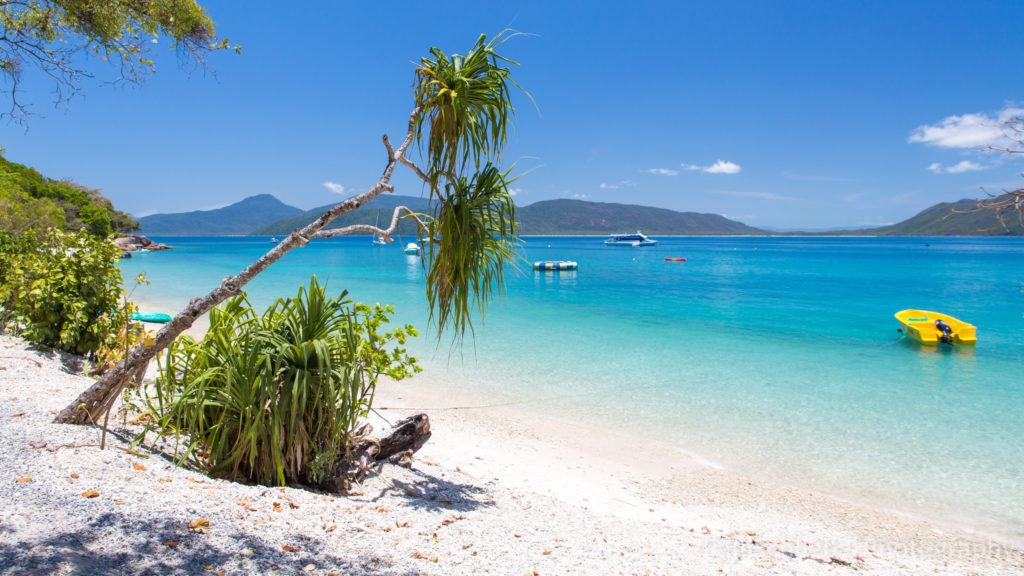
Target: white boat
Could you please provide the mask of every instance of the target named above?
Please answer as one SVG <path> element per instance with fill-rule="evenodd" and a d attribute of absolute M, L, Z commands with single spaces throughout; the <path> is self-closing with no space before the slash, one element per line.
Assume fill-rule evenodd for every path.
<path fill-rule="evenodd" d="M 375 246 L 386 246 L 387 243 L 383 236 L 375 235 L 371 243 Z M 375 228 L 379 228 L 379 208 L 377 212 L 377 217 L 374 226 Z"/>
<path fill-rule="evenodd" d="M 406 245 L 403 252 L 407 255 L 419 255 L 421 250 L 419 245 L 414 242 Z"/>
<path fill-rule="evenodd" d="M 653 240 L 645 236 L 639 230 L 634 234 L 612 234 L 604 243 L 609 246 L 631 246 L 640 247 L 653 246 L 657 245 L 657 240 Z"/>

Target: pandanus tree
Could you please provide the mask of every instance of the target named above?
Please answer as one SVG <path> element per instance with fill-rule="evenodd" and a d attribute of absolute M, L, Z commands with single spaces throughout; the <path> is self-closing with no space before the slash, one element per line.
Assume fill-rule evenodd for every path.
<path fill-rule="evenodd" d="M 428 302 L 439 339 L 447 328 L 458 339 L 471 329 L 474 312 L 482 314 L 494 293 L 502 289 L 504 265 L 513 257 L 516 238 L 514 205 L 508 190 L 509 176 L 498 167 L 514 112 L 510 98 L 511 88 L 518 88 L 511 79 L 511 68 L 516 64 L 496 52 L 511 35 L 499 34 L 490 40 L 482 34 L 466 55 L 448 55 L 434 47 L 416 68 L 413 106 L 403 140 L 396 149 L 386 134 L 382 141 L 389 157 L 378 181 L 365 191 L 334 206 L 304 228 L 297 229 L 236 275 L 226 277 L 205 296 L 195 298 L 157 333 L 152 344 L 137 346 L 55 418 L 57 422 L 81 424 L 100 421 L 132 379 L 143 373 L 150 360 L 202 316 L 232 296 L 240 294 L 243 286 L 289 251 L 306 245 L 313 240 L 357 233 L 371 233 L 390 239 L 401 218 L 414 218 L 431 241 L 425 260 Z M 358 208 L 384 192 L 393 192 L 392 174 L 399 164 L 411 169 L 431 192 L 432 214 L 421 218 L 404 207 L 396 207 L 388 229 L 363 224 L 328 230 L 327 225 L 341 215 Z M 417 165 L 407 154 L 417 142 L 423 166 Z"/>

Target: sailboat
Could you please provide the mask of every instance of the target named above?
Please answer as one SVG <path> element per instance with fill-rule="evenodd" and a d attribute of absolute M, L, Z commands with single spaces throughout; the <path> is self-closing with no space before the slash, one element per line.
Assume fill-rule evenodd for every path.
<path fill-rule="evenodd" d="M 387 243 L 384 237 L 379 235 L 375 235 L 371 243 L 375 246 L 386 246 Z M 375 223 L 375 227 L 379 227 L 379 210 L 378 208 Z"/>

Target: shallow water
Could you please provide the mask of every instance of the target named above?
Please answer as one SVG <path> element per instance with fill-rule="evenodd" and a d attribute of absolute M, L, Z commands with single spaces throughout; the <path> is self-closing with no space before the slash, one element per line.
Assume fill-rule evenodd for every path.
<path fill-rule="evenodd" d="M 247 286 L 250 297 L 260 308 L 279 296 L 293 295 L 312 273 L 357 300 L 396 304 L 399 321 L 414 323 L 422 333 L 410 346 L 422 360 L 425 381 L 443 381 L 504 401 L 523 401 L 526 409 L 663 441 L 719 466 L 1024 539 L 1024 289 L 1024 238 L 663 238 L 656 248 L 605 247 L 599 238 L 527 238 L 520 252 L 526 260 L 571 259 L 579 262 L 579 272 L 539 273 L 524 265 L 507 273 L 507 291 L 459 354 L 450 357 L 447 338 L 439 346 L 428 323 L 420 259 L 403 255 L 400 243 L 375 248 L 366 237 L 319 241 L 289 254 Z M 268 238 L 155 238 L 175 246 L 174 251 L 139 255 L 121 263 L 126 279 L 144 270 L 152 283 L 136 290 L 141 299 L 177 309 L 271 248 Z M 975 348 L 924 347 L 902 339 L 892 314 L 904 308 L 937 309 L 977 325 L 979 341 Z M 687 262 L 665 262 L 664 257 L 686 257 Z"/>

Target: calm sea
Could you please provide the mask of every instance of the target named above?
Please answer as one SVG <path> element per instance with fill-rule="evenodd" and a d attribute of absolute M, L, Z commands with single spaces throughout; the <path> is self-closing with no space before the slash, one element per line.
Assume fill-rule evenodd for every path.
<path fill-rule="evenodd" d="M 524 265 L 507 275 L 507 292 L 458 355 L 450 356 L 447 339 L 439 347 L 427 323 L 423 272 L 418 258 L 404 256 L 399 243 L 376 248 L 364 237 L 318 241 L 289 254 L 250 284 L 247 293 L 260 308 L 279 296 L 292 295 L 313 274 L 359 301 L 395 304 L 399 320 L 419 327 L 422 335 L 410 346 L 422 360 L 424 382 L 441 381 L 504 401 L 523 401 L 530 411 L 619 430 L 669 444 L 714 465 L 1024 539 L 1024 238 L 665 238 L 654 248 L 605 247 L 601 238 L 536 237 L 525 239 L 521 253 L 526 260 L 571 259 L 579 262 L 579 272 L 539 273 Z M 138 255 L 121 263 L 126 279 L 144 270 L 153 284 L 139 289 L 140 298 L 177 310 L 272 247 L 268 238 L 156 238 L 175 247 L 174 251 Z M 906 307 L 943 311 L 979 326 L 976 348 L 924 347 L 901 338 L 893 313 Z M 685 257 L 687 262 L 665 262 L 664 257 Z"/>

